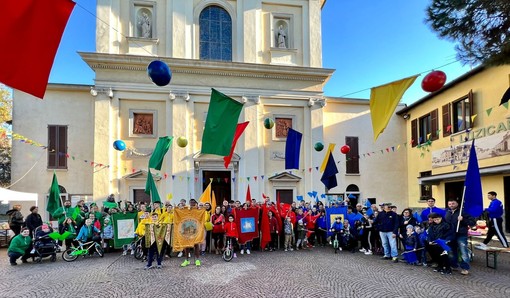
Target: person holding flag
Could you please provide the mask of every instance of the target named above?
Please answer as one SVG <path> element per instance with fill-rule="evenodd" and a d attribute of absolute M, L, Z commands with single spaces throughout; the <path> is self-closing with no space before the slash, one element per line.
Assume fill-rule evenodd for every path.
<path fill-rule="evenodd" d="M 476 225 L 476 222 L 474 218 L 464 210 L 460 211 L 459 204 L 454 198 L 448 199 L 448 210 L 445 216 L 445 222 L 449 223 L 453 228 L 459 227 L 455 234 L 453 241 L 449 245 L 452 250 L 451 267 L 454 269 L 459 267 L 458 260 L 459 259 L 458 252 L 460 249 L 461 257 L 460 267 L 462 275 L 468 275 L 470 267 L 469 263 L 470 261 L 470 256 L 467 245 L 468 233 L 469 228 Z"/>

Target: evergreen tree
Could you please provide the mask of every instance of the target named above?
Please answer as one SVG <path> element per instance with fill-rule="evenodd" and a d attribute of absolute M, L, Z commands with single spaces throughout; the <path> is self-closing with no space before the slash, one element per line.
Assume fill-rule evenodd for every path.
<path fill-rule="evenodd" d="M 495 65 L 510 63 L 510 0 L 432 0 L 431 4 L 427 9 L 427 16 L 426 21 L 434 31 L 438 32 L 439 36 L 453 41 L 458 42 L 456 49 L 458 53 L 458 57 L 463 63 L 474 65 L 478 64 Z"/>

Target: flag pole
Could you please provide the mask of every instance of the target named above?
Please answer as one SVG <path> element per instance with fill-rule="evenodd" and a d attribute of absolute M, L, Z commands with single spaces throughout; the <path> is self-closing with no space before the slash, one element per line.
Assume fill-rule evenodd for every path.
<path fill-rule="evenodd" d="M 461 204 L 459 212 L 459 216 L 461 216 L 464 205 L 464 201 L 465 195 L 466 187 L 464 184 L 463 191 L 463 192 Z M 457 222 L 456 233 L 458 233 L 460 226 L 460 222 L 457 218 Z"/>

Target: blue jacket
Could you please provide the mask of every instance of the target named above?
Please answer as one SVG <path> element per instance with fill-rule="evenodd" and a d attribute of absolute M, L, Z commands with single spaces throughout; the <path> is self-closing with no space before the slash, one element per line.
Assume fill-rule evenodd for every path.
<path fill-rule="evenodd" d="M 344 227 L 342 223 L 337 223 L 335 220 L 331 226 L 331 229 L 334 229 L 334 233 L 339 233 L 342 229 L 343 231 Z"/>
<path fill-rule="evenodd" d="M 98 233 L 99 234 L 100 232 L 95 226 L 91 225 L 89 226 L 86 225 L 82 226 L 78 235 L 76 238 L 77 241 L 86 242 L 93 237 L 94 233 Z"/>
<path fill-rule="evenodd" d="M 433 207 L 431 208 L 427 207 L 427 208 L 423 210 L 421 214 L 421 218 L 422 222 L 428 222 L 428 215 L 431 213 L 436 213 L 440 214 L 443 218 L 444 219 L 446 212 L 446 211 L 442 209 L 437 207 Z"/>
<path fill-rule="evenodd" d="M 496 198 L 490 202 L 489 207 L 485 209 L 489 214 L 489 218 L 492 219 L 497 218 L 501 218 L 503 214 L 503 205 L 501 201 Z"/>
<path fill-rule="evenodd" d="M 324 230 L 327 230 L 328 226 L 327 228 L 327 219 L 324 215 L 324 217 L 318 217 L 316 221 L 316 227 Z"/>

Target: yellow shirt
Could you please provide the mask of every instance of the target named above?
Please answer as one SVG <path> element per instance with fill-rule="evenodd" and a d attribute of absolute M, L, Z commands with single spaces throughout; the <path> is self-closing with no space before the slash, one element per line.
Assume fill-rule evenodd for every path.
<path fill-rule="evenodd" d="M 168 211 L 163 212 L 161 216 L 159 221 L 162 223 L 164 223 L 173 224 L 174 214 L 172 209 L 169 213 Z"/>

